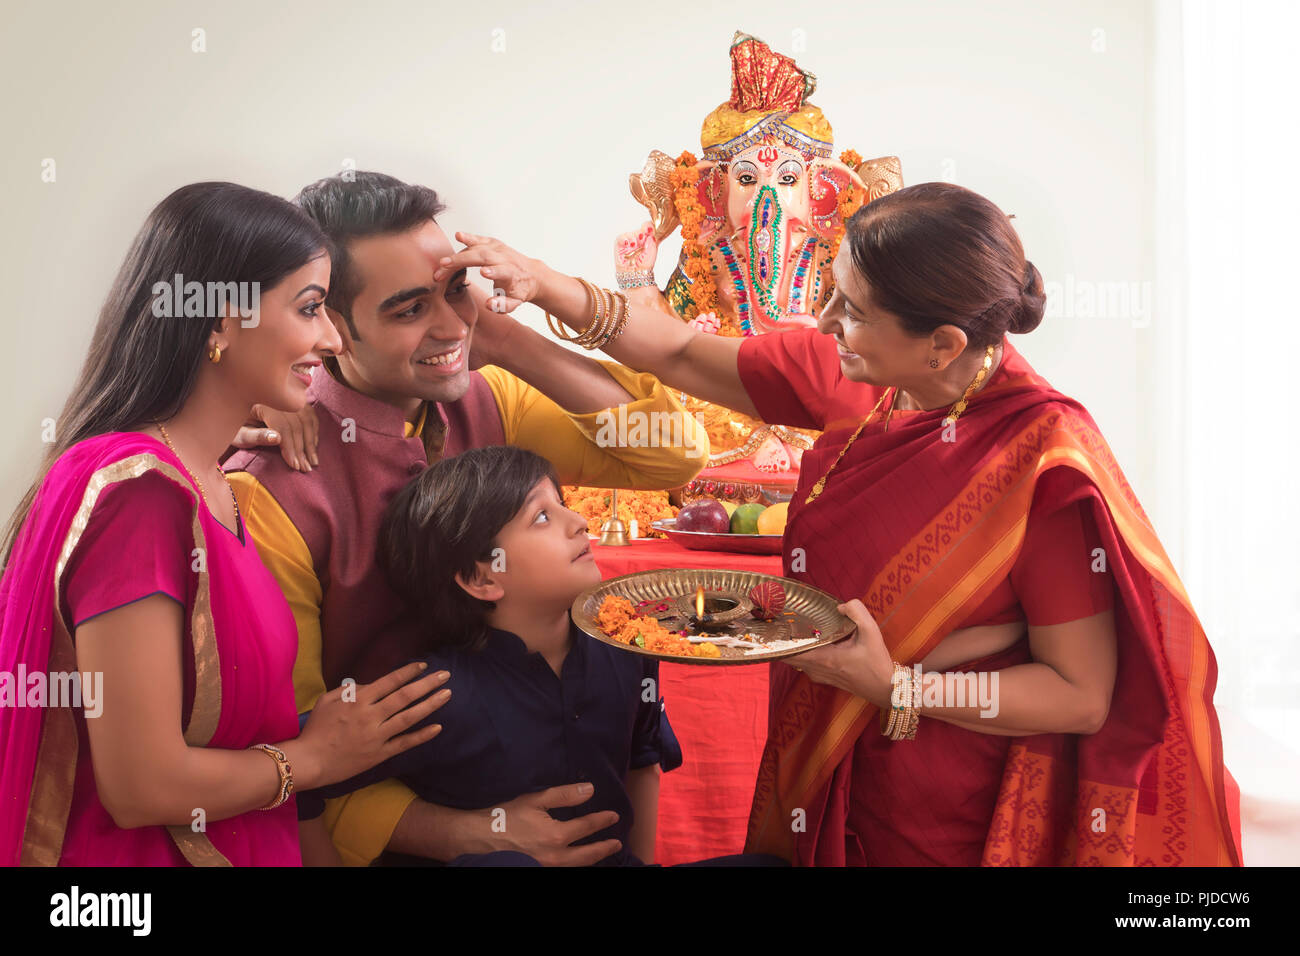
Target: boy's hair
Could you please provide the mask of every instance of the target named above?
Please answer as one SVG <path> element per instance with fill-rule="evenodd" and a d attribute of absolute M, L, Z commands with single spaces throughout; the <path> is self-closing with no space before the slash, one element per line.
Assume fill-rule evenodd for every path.
<path fill-rule="evenodd" d="M 454 579 L 458 571 L 469 582 L 476 572 L 476 561 L 493 561 L 497 535 L 519 513 L 529 492 L 542 478 L 549 478 L 561 495 L 559 479 L 550 461 L 517 445 L 479 447 L 435 463 L 399 491 L 386 510 L 378 538 L 377 563 L 395 592 L 403 599 L 427 633 L 432 650 L 462 647 L 478 651 L 487 641 L 486 615 L 496 604 L 469 595 Z"/>
<path fill-rule="evenodd" d="M 434 190 L 424 186 L 407 184 L 389 175 L 366 171 L 350 171 L 348 180 L 341 174 L 322 179 L 302 189 L 293 201 L 317 223 L 331 242 L 331 282 L 325 305 L 343 316 L 354 339 L 360 339 L 352 317 L 352 308 L 361 286 L 348 250 L 348 242 L 357 238 L 406 232 L 435 219 L 445 208 Z"/>

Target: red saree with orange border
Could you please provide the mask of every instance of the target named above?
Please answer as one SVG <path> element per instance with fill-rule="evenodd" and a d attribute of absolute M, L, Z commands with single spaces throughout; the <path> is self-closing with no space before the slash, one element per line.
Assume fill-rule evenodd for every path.
<path fill-rule="evenodd" d="M 769 734 L 757 779 L 746 850 L 777 854 L 799 865 L 1241 865 L 1239 793 L 1225 767 L 1214 699 L 1216 660 L 1182 584 L 1092 417 L 1080 404 L 1056 391 L 1007 343 L 1000 367 L 945 436 L 942 409 L 869 424 L 832 472 L 819 499 L 804 501 L 882 391 L 843 379 L 832 340 L 812 330 L 770 334 L 745 341 L 739 363 L 742 381 L 766 421 L 826 430 L 816 447 L 805 454 L 785 533 L 784 572 L 844 599 L 860 598 L 878 623 L 895 661 L 920 662 L 948 633 L 972 623 L 971 614 L 1007 578 L 1024 541 L 1032 503 L 1035 515 L 1082 504 L 1091 510 L 1114 582 L 1117 676 L 1108 717 L 1098 733 L 996 737 L 921 716 L 916 741 L 891 742 L 881 736 L 875 704 L 810 680 L 781 662 L 772 664 Z M 961 670 L 993 670 L 1028 661 L 1025 643 Z"/>

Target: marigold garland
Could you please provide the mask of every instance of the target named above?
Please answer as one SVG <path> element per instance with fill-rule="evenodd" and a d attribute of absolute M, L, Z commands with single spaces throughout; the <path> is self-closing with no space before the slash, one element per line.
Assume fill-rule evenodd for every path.
<path fill-rule="evenodd" d="M 838 251 L 844 235 L 847 221 L 864 203 L 866 197 L 862 189 L 850 182 L 839 195 L 837 206 L 838 215 L 831 244 L 830 256 L 833 260 Z M 847 149 L 840 154 L 840 160 L 843 164 L 856 172 L 858 167 L 862 162 L 862 157 L 855 150 Z"/>
<path fill-rule="evenodd" d="M 695 307 L 683 319 L 690 322 L 697 314 L 717 311 L 718 305 L 708 255 L 699 241 L 700 230 L 705 215 L 698 201 L 699 174 L 696 156 L 685 150 L 676 160 L 676 167 L 670 175 L 670 184 L 674 190 L 674 203 L 681 226 L 684 273 L 691 283 L 690 295 Z"/>
<path fill-rule="evenodd" d="M 678 509 L 670 505 L 668 491 L 642 491 L 620 490 L 619 501 L 619 518 L 628 523 L 634 519 L 638 522 L 638 532 L 641 537 L 666 537 L 663 533 L 652 527 L 652 522 L 657 519 L 676 517 Z M 563 486 L 563 505 L 588 519 L 588 534 L 599 535 L 601 527 L 610 515 L 611 493 L 609 489 L 577 486 Z"/>
<path fill-rule="evenodd" d="M 596 621 L 601 630 L 615 641 L 644 648 L 655 653 L 717 658 L 722 655 L 717 646 L 708 642 L 694 644 L 685 638 L 685 631 L 670 631 L 655 617 L 648 615 L 638 615 L 635 608 L 628 599 L 620 595 L 607 595 L 597 612 Z"/>

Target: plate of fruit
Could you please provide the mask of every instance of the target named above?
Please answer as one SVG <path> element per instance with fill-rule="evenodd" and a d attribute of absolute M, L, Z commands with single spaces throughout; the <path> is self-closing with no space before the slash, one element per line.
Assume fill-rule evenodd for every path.
<path fill-rule="evenodd" d="M 660 519 L 653 522 L 653 527 L 664 532 L 670 539 L 689 549 L 722 551 L 756 554 L 780 554 L 789 502 L 768 505 L 749 503 L 736 505 L 711 498 L 701 498 L 684 505 L 674 519 Z"/>

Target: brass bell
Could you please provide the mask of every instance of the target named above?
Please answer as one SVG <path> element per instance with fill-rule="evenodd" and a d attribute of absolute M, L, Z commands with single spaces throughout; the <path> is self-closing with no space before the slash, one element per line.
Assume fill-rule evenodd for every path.
<path fill-rule="evenodd" d="M 626 523 L 618 517 L 617 489 L 613 489 L 611 499 L 611 516 L 602 524 L 599 542 L 602 546 L 624 546 L 630 544 L 630 540 Z"/>

